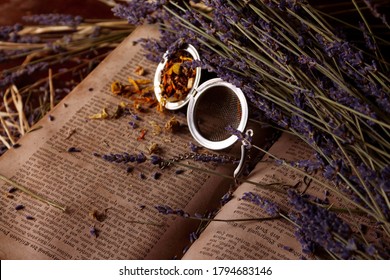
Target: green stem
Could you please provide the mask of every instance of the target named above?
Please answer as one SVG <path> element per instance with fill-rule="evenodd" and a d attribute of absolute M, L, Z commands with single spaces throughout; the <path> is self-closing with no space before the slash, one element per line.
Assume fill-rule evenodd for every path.
<path fill-rule="evenodd" d="M 22 186 L 15 182 L 0 174 L 0 180 L 2 180 L 19 190 L 29 195 L 33 198 L 45 203 L 49 205 L 59 209 L 65 212 L 66 211 L 66 207 L 59 204 L 58 203 L 45 198 L 35 193 L 23 186 Z"/>

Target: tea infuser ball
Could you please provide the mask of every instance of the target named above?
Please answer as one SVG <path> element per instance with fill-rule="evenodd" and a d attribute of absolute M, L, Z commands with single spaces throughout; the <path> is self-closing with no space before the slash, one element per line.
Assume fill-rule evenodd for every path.
<path fill-rule="evenodd" d="M 246 99 L 242 91 L 235 86 L 219 78 L 214 78 L 203 83 L 197 88 L 195 93 L 190 99 L 187 111 L 187 121 L 190 132 L 196 141 L 201 145 L 212 150 L 220 150 L 225 149 L 233 145 L 239 140 L 228 128 L 242 132 L 249 137 L 253 137 L 253 129 L 247 129 L 249 111 Z M 246 139 L 240 139 L 242 141 L 241 146 L 241 158 L 237 167 L 234 172 L 234 177 L 237 178 L 242 174 L 245 164 L 248 159 L 248 152 Z"/>
<path fill-rule="evenodd" d="M 234 85 L 219 78 L 211 78 L 201 83 L 201 73 L 203 78 L 210 78 L 206 72 L 206 76 L 199 66 L 196 69 L 195 79 L 192 87 L 186 96 L 181 100 L 170 102 L 164 99 L 163 94 L 165 86 L 162 81 L 163 69 L 167 66 L 169 54 L 167 50 L 163 57 L 163 61 L 157 66 L 154 79 L 154 89 L 157 100 L 168 110 L 177 110 L 188 104 L 187 113 L 187 123 L 191 134 L 196 141 L 202 146 L 211 150 L 222 150 L 232 146 L 237 142 L 238 137 L 226 128 L 230 127 L 234 130 L 242 132 L 250 137 L 253 136 L 253 130 L 247 129 L 247 125 L 249 112 L 247 101 L 242 91 Z M 241 139 L 241 159 L 234 173 L 235 178 L 240 176 L 248 156 L 247 143 Z M 186 48 L 180 49 L 186 51 L 195 61 L 200 59 L 198 52 L 192 45 L 188 45 Z"/>
<path fill-rule="evenodd" d="M 242 91 L 233 85 L 218 78 L 207 80 L 197 88 L 195 93 L 190 100 L 187 112 L 187 119 L 189 130 L 196 141 L 201 145 L 212 150 L 221 150 L 231 146 L 237 141 L 237 136 L 231 134 L 226 127 L 231 127 L 240 131 L 244 131 L 248 118 L 248 105 L 245 97 Z"/>

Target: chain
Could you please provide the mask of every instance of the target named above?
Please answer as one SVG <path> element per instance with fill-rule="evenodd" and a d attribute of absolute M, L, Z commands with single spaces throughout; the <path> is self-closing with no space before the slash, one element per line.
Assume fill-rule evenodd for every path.
<path fill-rule="evenodd" d="M 177 162 L 190 159 L 192 160 L 205 162 L 226 163 L 234 163 L 238 161 L 238 159 L 234 157 L 226 155 L 222 155 L 205 153 L 187 153 L 183 154 L 180 154 L 171 158 L 167 160 L 162 160 L 159 164 L 160 169 L 163 169 Z"/>

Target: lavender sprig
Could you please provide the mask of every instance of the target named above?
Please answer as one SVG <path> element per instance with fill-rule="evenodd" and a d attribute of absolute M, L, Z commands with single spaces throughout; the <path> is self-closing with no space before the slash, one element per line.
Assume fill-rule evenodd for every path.
<path fill-rule="evenodd" d="M 271 220 L 275 219 L 280 218 L 279 216 L 275 216 L 258 218 L 248 218 L 226 219 L 218 219 L 213 217 L 208 214 L 206 215 L 202 215 L 198 213 L 191 215 L 187 212 L 186 212 L 182 209 L 174 209 L 167 205 L 156 205 L 155 208 L 159 213 L 166 215 L 172 215 L 194 220 L 212 222 L 237 222 L 256 221 L 260 221 Z"/>
<path fill-rule="evenodd" d="M 339 258 L 346 259 L 361 257 L 366 257 L 360 252 L 365 252 L 372 256 L 379 254 L 384 258 L 388 258 L 388 253 L 384 250 L 377 250 L 373 244 L 365 244 L 355 237 L 352 230 L 348 224 L 340 218 L 333 212 L 327 210 L 326 208 L 320 207 L 307 201 L 293 190 L 289 190 L 288 195 L 289 201 L 294 210 L 289 214 L 289 218 L 297 225 L 296 231 L 296 235 L 301 244 L 304 253 L 315 253 L 317 246 L 322 247 L 335 256 Z"/>
<path fill-rule="evenodd" d="M 280 212 L 279 206 L 273 202 L 267 199 L 263 198 L 259 195 L 255 193 L 251 192 L 245 192 L 241 198 L 243 200 L 248 201 L 254 204 L 259 206 L 263 209 L 271 216 L 278 216 Z"/>
<path fill-rule="evenodd" d="M 29 23 L 33 23 L 41 25 L 65 25 L 75 27 L 84 21 L 84 19 L 80 16 L 76 16 L 65 14 L 58 14 L 53 13 L 49 14 L 41 14 L 25 16 L 23 18 L 24 21 Z"/>

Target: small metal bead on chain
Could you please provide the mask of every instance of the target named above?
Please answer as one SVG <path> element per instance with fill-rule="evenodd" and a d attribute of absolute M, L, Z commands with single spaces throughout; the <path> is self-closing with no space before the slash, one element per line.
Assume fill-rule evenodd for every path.
<path fill-rule="evenodd" d="M 237 162 L 237 159 L 231 156 L 225 155 L 209 154 L 205 153 L 201 154 L 197 153 L 187 153 L 183 154 L 179 154 L 178 156 L 175 156 L 168 160 L 162 160 L 159 164 L 160 169 L 163 169 L 177 162 L 184 160 L 192 159 L 192 160 L 205 162 L 226 163 L 233 163 Z"/>

